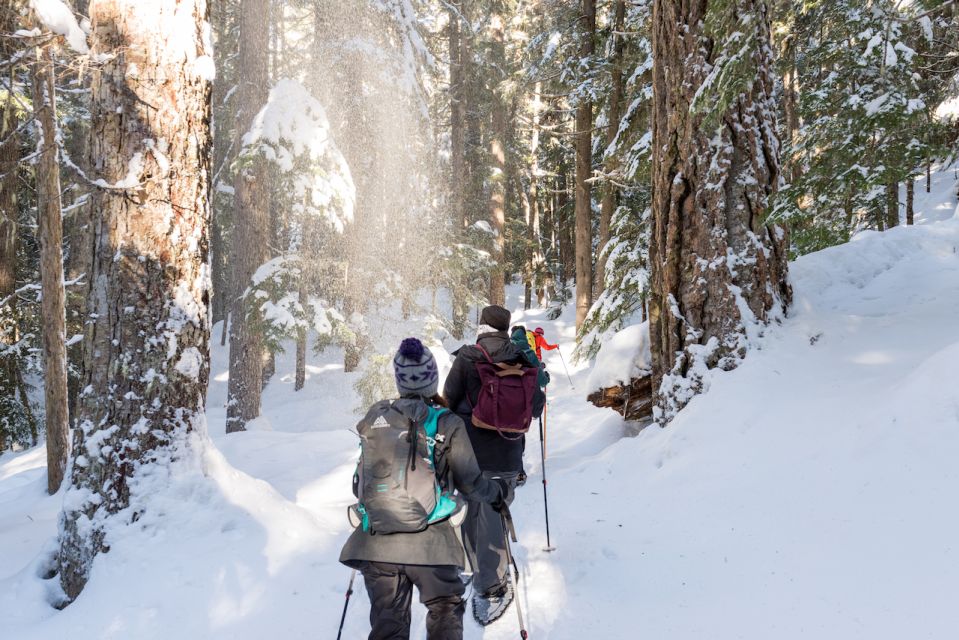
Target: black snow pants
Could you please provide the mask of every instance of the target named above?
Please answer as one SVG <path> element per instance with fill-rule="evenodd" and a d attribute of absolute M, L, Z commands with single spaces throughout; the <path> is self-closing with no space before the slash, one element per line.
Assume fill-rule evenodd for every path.
<path fill-rule="evenodd" d="M 429 566 L 368 562 L 361 569 L 371 605 L 370 619 L 372 629 L 368 640 L 407 640 L 410 636 L 412 589 L 415 584 L 419 592 L 420 601 L 428 608 L 426 623 L 428 640 L 461 640 L 463 636 L 463 615 L 466 607 L 462 596 L 466 588 L 459 576 L 459 568 L 454 566 Z"/>
<path fill-rule="evenodd" d="M 465 521 L 462 527 L 465 549 L 474 572 L 472 582 L 477 594 L 483 595 L 506 584 L 510 571 L 507 550 L 507 542 L 501 515 L 488 504 L 470 501 Z M 488 479 L 497 478 L 503 479 L 515 489 L 519 472 L 497 472 L 483 471 L 483 475 Z"/>

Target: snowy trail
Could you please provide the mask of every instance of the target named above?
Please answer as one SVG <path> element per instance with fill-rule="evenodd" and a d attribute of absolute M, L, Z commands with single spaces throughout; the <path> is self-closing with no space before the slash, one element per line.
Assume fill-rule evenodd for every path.
<path fill-rule="evenodd" d="M 546 358 L 553 377 L 548 414 L 550 524 L 555 553 L 546 554 L 538 433 L 532 431 L 527 446 L 528 485 L 519 491 L 513 509 L 520 543 L 514 550 L 523 573 L 520 592 L 531 638 L 802 639 L 952 638 L 959 626 L 954 594 L 959 593 L 959 470 L 959 384 L 959 229 L 952 171 L 934 173 L 932 193 L 916 188 L 918 227 L 862 234 L 851 243 L 802 258 L 790 266 L 796 302 L 785 323 L 770 330 L 739 370 L 715 376 L 709 393 L 694 400 L 667 430 L 652 428 L 625 440 L 622 420 L 585 402 L 587 365 L 572 366 L 573 310 L 549 322 L 543 310 L 515 314 L 514 321 L 545 328 L 550 339 L 559 338 L 576 388 L 571 388 L 555 351 Z M 335 561 L 348 529 L 345 514 L 357 441 L 351 429 L 359 402 L 351 388 L 357 374 L 343 374 L 341 354 L 332 349 L 311 365 L 305 390 L 292 391 L 292 353 L 282 355 L 264 398 L 264 415 L 244 434 L 222 435 L 226 389 L 226 350 L 216 346 L 208 407 L 212 442 L 197 465 L 179 470 L 169 486 L 157 487 L 154 518 L 128 529 L 101 560 L 83 597 L 61 613 L 45 606 L 42 552 L 55 533 L 60 496 L 44 496 L 44 449 L 0 457 L 0 613 L 6 638 L 330 638 L 338 622 L 349 572 Z M 496 640 L 519 636 L 514 610 L 484 630 L 466 614 L 466 638 Z M 356 590 L 343 638 L 363 639 L 368 631 L 366 595 Z M 425 637 L 424 607 L 414 604 L 413 637 Z M 520 308 L 517 289 L 509 302 Z"/>
<path fill-rule="evenodd" d="M 947 167 L 936 166 L 931 174 L 928 194 L 926 190 L 926 179 L 924 175 L 916 178 L 914 184 L 914 199 L 915 223 L 919 225 L 943 221 L 952 218 L 959 203 L 956 196 L 957 182 L 959 178 L 959 167 L 953 164 Z M 905 222 L 904 204 L 906 199 L 906 188 L 904 184 L 900 186 L 901 220 Z"/>

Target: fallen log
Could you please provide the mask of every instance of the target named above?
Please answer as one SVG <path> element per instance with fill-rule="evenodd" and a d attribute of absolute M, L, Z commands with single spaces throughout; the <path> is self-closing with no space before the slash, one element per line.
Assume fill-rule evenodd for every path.
<path fill-rule="evenodd" d="M 627 420 L 634 421 L 650 420 L 652 416 L 653 397 L 651 377 L 648 373 L 643 376 L 631 379 L 629 384 L 607 387 L 594 391 L 587 396 L 587 400 L 596 406 L 615 410 Z"/>

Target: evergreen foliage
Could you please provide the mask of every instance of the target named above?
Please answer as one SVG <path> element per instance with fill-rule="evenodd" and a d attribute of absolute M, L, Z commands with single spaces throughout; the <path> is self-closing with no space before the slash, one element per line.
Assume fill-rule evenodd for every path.
<path fill-rule="evenodd" d="M 956 29 L 940 18 L 914 17 L 923 5 L 907 5 L 889 0 L 839 0 L 828 2 L 805 2 L 782 19 L 795 48 L 795 71 L 800 89 L 799 107 L 800 128 L 785 150 L 786 163 L 796 168 L 792 182 L 780 192 L 775 215 L 790 224 L 794 252 L 801 254 L 846 241 L 859 229 L 886 229 L 899 223 L 899 184 L 916 176 L 925 164 L 943 156 L 940 127 L 930 116 L 941 99 L 945 68 L 931 72 L 929 53 L 939 35 Z"/>

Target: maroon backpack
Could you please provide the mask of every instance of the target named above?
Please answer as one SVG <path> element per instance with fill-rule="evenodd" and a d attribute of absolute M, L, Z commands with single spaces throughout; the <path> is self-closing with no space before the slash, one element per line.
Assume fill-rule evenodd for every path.
<path fill-rule="evenodd" d="M 481 387 L 476 403 L 472 407 L 472 424 L 479 428 L 494 430 L 506 439 L 517 439 L 527 432 L 532 421 L 533 401 L 537 388 L 537 380 L 538 370 L 533 367 L 525 367 L 521 364 L 494 363 L 484 348 L 476 344 L 485 357 L 486 361 L 477 361 L 476 368 L 480 379 Z"/>

